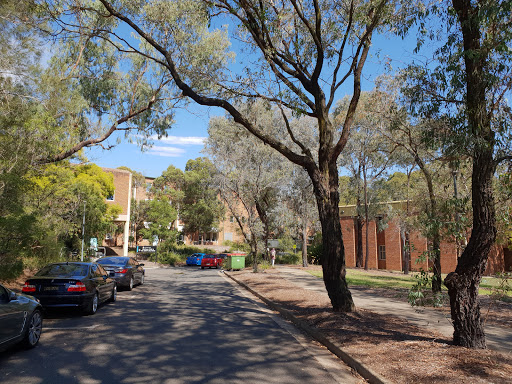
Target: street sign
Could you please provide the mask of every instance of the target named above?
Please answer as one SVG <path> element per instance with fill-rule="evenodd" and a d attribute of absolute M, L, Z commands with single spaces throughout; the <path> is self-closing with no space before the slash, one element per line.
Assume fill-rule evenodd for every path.
<path fill-rule="evenodd" d="M 97 251 L 98 245 L 98 239 L 96 238 L 91 238 L 90 241 L 90 248 L 93 249 L 95 250 L 93 251 Z"/>
<path fill-rule="evenodd" d="M 156 253 L 157 249 L 157 246 L 137 246 L 137 248 L 136 252 L 139 253 Z"/>

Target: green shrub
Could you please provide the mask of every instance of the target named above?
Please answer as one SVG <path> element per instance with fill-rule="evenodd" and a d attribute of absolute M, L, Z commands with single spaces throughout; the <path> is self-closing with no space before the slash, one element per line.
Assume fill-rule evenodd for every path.
<path fill-rule="evenodd" d="M 258 264 L 258 270 L 264 271 L 265 270 L 271 268 L 271 264 L 267 261 L 265 260 Z"/>
<path fill-rule="evenodd" d="M 24 267 L 23 262 L 20 258 L 14 256 L 8 255 L 0 255 L 0 281 L 6 281 L 14 279 L 21 275 Z"/>
<path fill-rule="evenodd" d="M 314 244 L 309 246 L 307 251 L 308 263 L 313 264 L 320 264 L 321 266 L 321 260 L 323 252 L 323 247 L 321 242 L 318 244 Z"/>
<path fill-rule="evenodd" d="M 290 264 L 295 265 L 300 263 L 301 261 L 301 254 L 299 253 L 288 253 L 284 252 L 286 253 L 279 253 L 276 257 L 276 263 L 281 264 Z"/>
<path fill-rule="evenodd" d="M 292 247 L 295 245 L 295 241 L 292 237 L 288 236 L 278 239 L 279 243 L 279 249 L 284 252 L 292 252 L 294 248 Z"/>
<path fill-rule="evenodd" d="M 178 253 L 172 252 L 164 252 L 162 253 L 158 252 L 158 255 L 152 255 L 151 260 L 154 261 L 157 259 L 159 263 L 174 266 L 183 262 L 186 258 L 187 257 L 183 255 Z"/>

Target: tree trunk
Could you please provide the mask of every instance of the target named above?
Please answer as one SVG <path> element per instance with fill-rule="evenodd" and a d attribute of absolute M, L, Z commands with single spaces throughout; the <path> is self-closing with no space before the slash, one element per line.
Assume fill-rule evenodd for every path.
<path fill-rule="evenodd" d="M 269 261 L 270 263 L 270 258 L 268 246 L 269 234 L 269 228 L 268 217 L 265 209 L 261 203 L 260 202 L 258 198 L 254 199 L 256 209 L 259 217 L 263 225 L 264 229 L 264 233 L 265 255 L 265 260 Z"/>
<path fill-rule="evenodd" d="M 251 249 L 251 253 L 253 258 L 253 272 L 257 272 L 258 270 L 258 262 L 257 258 L 258 252 L 257 240 L 254 235 L 251 235 L 250 245 Z"/>
<path fill-rule="evenodd" d="M 303 267 L 308 267 L 307 252 L 307 228 L 306 224 L 305 219 L 303 219 L 302 234 L 302 263 Z"/>
<path fill-rule="evenodd" d="M 364 269 L 367 270 L 369 269 L 368 263 L 369 265 L 369 222 L 368 201 L 367 184 L 366 173 L 366 169 L 364 163 L 363 166 L 363 181 L 364 197 L 365 219 L 365 241 L 366 245 L 365 254 L 365 258 Z"/>
<path fill-rule="evenodd" d="M 439 230 L 437 227 L 433 234 L 432 241 L 432 250 L 431 254 L 433 258 L 433 266 L 432 289 L 432 293 L 441 293 L 442 284 L 441 269 L 440 241 L 440 235 Z"/>
<path fill-rule="evenodd" d="M 432 251 L 430 252 L 430 256 L 433 260 L 433 266 L 432 291 L 435 293 L 440 293 L 442 285 L 441 269 L 440 232 L 440 225 L 437 216 L 437 205 L 436 196 L 434 191 L 433 180 L 431 172 L 428 170 L 426 165 L 416 152 L 415 154 L 415 160 L 423 174 L 426 180 L 429 197 L 430 206 L 427 213 L 432 228 L 429 234 L 429 236 L 432 242 Z"/>
<path fill-rule="evenodd" d="M 470 241 L 459 259 L 455 272 L 450 273 L 445 280 L 445 284 L 448 288 L 451 310 L 451 316 L 454 328 L 453 344 L 471 348 L 486 348 L 486 344 L 478 297 L 478 291 L 481 278 L 487 266 L 488 255 L 495 240 L 496 236 L 494 202 L 492 191 L 492 176 L 494 172 L 494 165 L 491 152 L 487 151 L 486 155 L 474 159 L 472 181 L 472 190 L 473 226 Z"/>
<path fill-rule="evenodd" d="M 352 297 L 346 281 L 346 272 L 344 247 L 343 243 L 339 210 L 338 172 L 335 161 L 329 168 L 329 179 L 325 181 L 325 173 L 321 173 L 318 169 L 310 172 L 310 176 L 313 182 L 322 230 L 322 239 L 323 251 L 322 258 L 323 280 L 334 311 L 337 312 L 352 312 L 355 308 Z"/>
<path fill-rule="evenodd" d="M 356 230 L 356 249 L 357 253 L 356 258 L 356 267 L 361 268 L 362 268 L 364 264 L 363 251 L 363 218 L 358 214 L 359 215 L 355 218 Z"/>
<path fill-rule="evenodd" d="M 481 32 L 482 28 L 478 5 L 468 0 L 452 0 L 453 6 L 457 14 L 463 38 L 464 56 L 466 79 L 466 104 L 468 132 L 473 144 L 472 196 L 473 226 L 469 243 L 459 259 L 455 272 L 450 273 L 445 280 L 450 299 L 451 315 L 454 327 L 453 344 L 471 348 L 486 348 L 485 337 L 478 299 L 478 290 L 482 275 L 487 267 L 488 256 L 496 237 L 494 197 L 493 196 L 493 177 L 496 165 L 493 156 L 495 144 L 495 135 L 491 128 L 492 114 L 487 111 L 487 78 L 484 73 L 489 70 L 487 66 L 488 48 L 481 49 Z"/>
<path fill-rule="evenodd" d="M 402 250 L 403 270 L 404 274 L 408 275 L 410 271 L 410 249 L 409 234 L 404 228 L 400 228 L 400 233 L 402 241 Z"/>

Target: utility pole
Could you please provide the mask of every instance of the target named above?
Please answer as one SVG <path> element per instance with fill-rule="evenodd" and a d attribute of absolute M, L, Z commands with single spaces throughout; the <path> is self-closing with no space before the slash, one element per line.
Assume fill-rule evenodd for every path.
<path fill-rule="evenodd" d="M 82 263 L 84 260 L 84 249 L 85 231 L 85 217 L 86 201 L 84 201 L 83 221 L 82 226 L 82 239 L 81 258 Z"/>

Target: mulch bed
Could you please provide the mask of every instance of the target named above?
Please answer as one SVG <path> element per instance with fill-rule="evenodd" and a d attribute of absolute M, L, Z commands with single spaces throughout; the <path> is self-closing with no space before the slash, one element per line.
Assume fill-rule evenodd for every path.
<path fill-rule="evenodd" d="M 393 383 L 488 383 L 499 384 L 512 382 L 512 355 L 488 350 L 473 350 L 450 345 L 451 341 L 434 332 L 417 327 L 398 317 L 380 315 L 360 308 L 357 312 L 345 314 L 332 312 L 327 294 L 304 289 L 281 277 L 277 270 L 267 270 L 261 273 L 254 273 L 249 269 L 237 272 L 230 272 L 233 276 L 270 300 L 280 305 L 342 346 L 343 350 L 377 373 Z M 489 312 L 486 321 L 507 326 L 511 325 L 512 315 L 510 306 L 504 305 Z M 396 295 L 393 291 L 376 289 L 376 294 L 382 293 L 381 296 Z M 482 303 L 482 314 L 486 315 L 485 303 Z"/>

